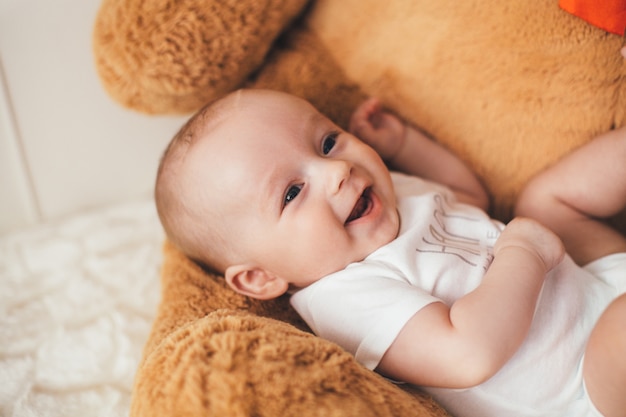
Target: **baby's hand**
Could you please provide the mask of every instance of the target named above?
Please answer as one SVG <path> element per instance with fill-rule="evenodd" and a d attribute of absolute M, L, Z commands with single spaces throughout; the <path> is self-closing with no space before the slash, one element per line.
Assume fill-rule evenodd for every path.
<path fill-rule="evenodd" d="M 351 117 L 349 128 L 350 132 L 375 149 L 384 160 L 389 161 L 393 159 L 401 149 L 405 139 L 406 131 L 406 125 L 395 116 L 384 111 L 378 99 L 374 98 L 370 98 L 362 103 L 354 112 Z"/>
<path fill-rule="evenodd" d="M 550 230 L 539 223 L 528 218 L 516 218 L 508 224 L 498 239 L 494 248 L 494 254 L 497 258 L 498 253 L 505 248 L 512 246 L 525 249 L 535 254 L 543 263 L 547 271 L 549 271 L 561 262 L 564 256 L 565 252 L 563 244 L 560 238 Z"/>

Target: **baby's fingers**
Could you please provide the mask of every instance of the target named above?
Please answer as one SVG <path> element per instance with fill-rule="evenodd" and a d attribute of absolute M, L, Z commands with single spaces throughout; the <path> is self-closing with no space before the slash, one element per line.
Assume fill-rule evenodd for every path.
<path fill-rule="evenodd" d="M 494 248 L 494 253 L 496 256 L 501 249 L 508 246 L 515 246 L 520 247 L 535 253 L 543 262 L 546 267 L 546 270 L 550 270 L 561 262 L 565 254 L 563 244 L 559 237 L 550 230 L 542 225 L 538 222 L 528 218 L 516 218 L 507 225 L 497 242 Z"/>
<path fill-rule="evenodd" d="M 373 119 L 381 110 L 380 101 L 376 98 L 369 98 L 359 105 L 352 114 L 349 125 L 350 132 L 358 136 L 358 131 L 367 128 L 372 129 Z"/>
<path fill-rule="evenodd" d="M 383 110 L 382 106 L 379 100 L 374 97 L 363 102 L 355 111 L 351 119 L 349 128 L 352 133 L 377 151 L 382 158 L 386 160 L 392 159 L 400 149 L 405 137 L 405 125 L 395 116 Z"/>

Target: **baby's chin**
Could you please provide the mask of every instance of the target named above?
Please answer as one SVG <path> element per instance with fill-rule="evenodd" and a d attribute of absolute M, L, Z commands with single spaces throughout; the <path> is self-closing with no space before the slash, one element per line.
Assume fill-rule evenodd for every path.
<path fill-rule="evenodd" d="M 346 264 L 343 269 L 349 265 L 349 264 L 363 261 L 366 259 L 376 251 L 390 243 L 397 238 L 400 229 L 399 224 L 399 217 L 397 222 L 392 229 L 391 227 L 375 239 L 372 239 L 366 250 L 365 250 L 360 254 L 354 257 L 354 259 Z"/>

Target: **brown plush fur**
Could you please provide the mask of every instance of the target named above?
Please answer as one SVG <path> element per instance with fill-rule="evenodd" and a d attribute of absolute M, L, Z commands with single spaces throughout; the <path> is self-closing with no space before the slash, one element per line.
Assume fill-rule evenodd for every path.
<path fill-rule="evenodd" d="M 257 416 L 261 417 L 340 416 L 366 417 L 371 416 L 444 416 L 445 412 L 429 398 L 407 386 L 403 390 L 356 363 L 353 357 L 338 347 L 303 330 L 307 328 L 290 307 L 286 298 L 268 302 L 259 302 L 238 295 L 227 289 L 223 278 L 205 272 L 169 244 L 165 244 L 164 254 L 162 300 L 150 339 L 145 347 L 143 360 L 137 375 L 131 412 L 132 416 Z"/>
<path fill-rule="evenodd" d="M 308 0 L 276 0 L 248 1 L 228 0 L 215 2 L 163 0 L 146 1 L 104 0 L 101 5 L 94 31 L 94 46 L 98 71 L 108 92 L 124 105 L 149 113 L 183 113 L 193 111 L 210 101 L 240 86 L 262 63 L 275 38 L 302 9 Z"/>
<path fill-rule="evenodd" d="M 529 177 L 599 133 L 626 124 L 626 63 L 619 53 L 622 40 L 558 9 L 557 0 L 428 0 L 318 0 L 307 5 L 305 0 L 204 1 L 194 0 L 104 0 L 95 25 L 94 48 L 98 70 L 107 91 L 121 104 L 148 113 L 185 113 L 240 86 L 275 88 L 305 97 L 344 127 L 354 106 L 367 95 L 379 96 L 389 108 L 425 130 L 462 157 L 477 171 L 493 196 L 493 215 L 507 221 L 516 196 Z M 446 413 L 424 395 L 390 383 L 363 368 L 338 347 L 311 335 L 284 298 L 271 302 L 257 302 L 235 294 L 225 286 L 222 278 L 201 270 L 167 243 L 162 277 L 163 297 L 136 381 L 131 415 L 290 416 L 440 416 Z M 623 217 L 616 226 L 626 232 Z"/>
<path fill-rule="evenodd" d="M 509 217 L 512 204 L 522 185 L 536 172 L 594 136 L 626 122 L 626 66 L 619 52 L 623 39 L 595 28 L 559 9 L 553 0 L 462 1 L 398 1 L 384 2 L 352 0 L 341 1 L 323 0 L 317 2 L 308 22 L 324 44 L 333 46 L 329 51 L 349 79 L 361 86 L 367 94 L 380 97 L 391 107 L 461 155 L 475 168 L 494 196 L 497 217 Z"/>

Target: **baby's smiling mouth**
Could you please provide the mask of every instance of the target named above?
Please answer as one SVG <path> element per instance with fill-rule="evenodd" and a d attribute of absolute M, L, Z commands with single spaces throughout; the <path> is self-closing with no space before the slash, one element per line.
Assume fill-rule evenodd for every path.
<path fill-rule="evenodd" d="M 359 219 L 364 216 L 366 216 L 370 212 L 372 208 L 371 187 L 367 187 L 357 201 L 354 207 L 346 220 L 345 225 L 347 225 L 352 222 Z"/>

